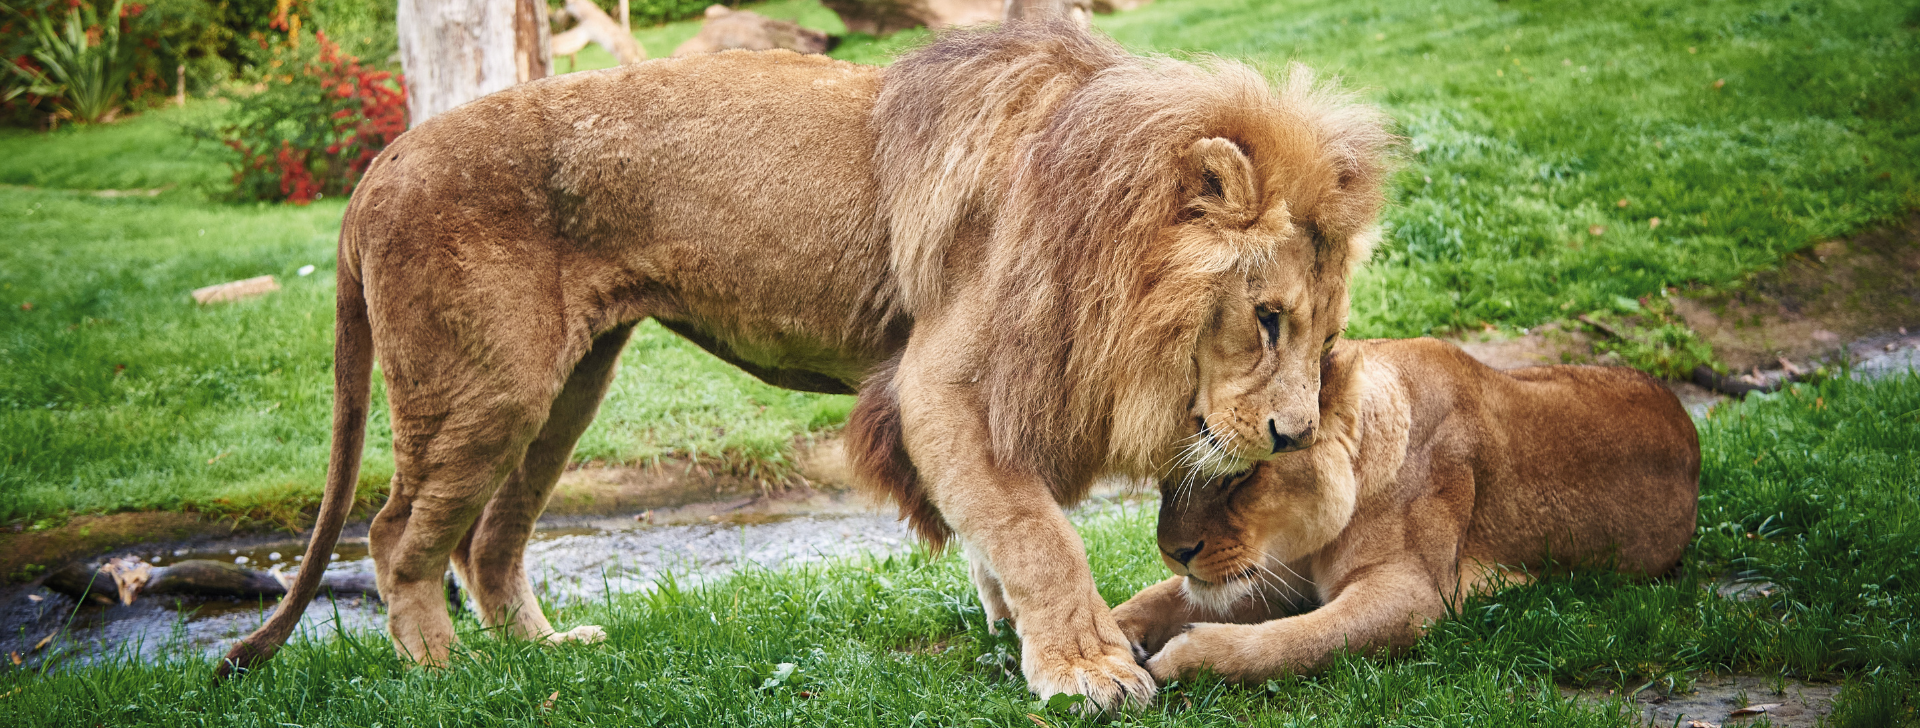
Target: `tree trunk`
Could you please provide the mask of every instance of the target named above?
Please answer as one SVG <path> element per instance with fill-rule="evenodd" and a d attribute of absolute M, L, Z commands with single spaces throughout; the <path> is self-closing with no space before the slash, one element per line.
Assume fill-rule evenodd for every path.
<path fill-rule="evenodd" d="M 401 63 L 407 89 L 410 126 L 417 126 L 431 117 L 479 97 L 520 83 L 550 75 L 551 62 L 544 0 L 399 0 L 397 19 Z"/>

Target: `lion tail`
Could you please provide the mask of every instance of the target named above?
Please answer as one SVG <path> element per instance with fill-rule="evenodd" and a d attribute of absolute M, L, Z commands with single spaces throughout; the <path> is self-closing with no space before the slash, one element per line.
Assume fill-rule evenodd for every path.
<path fill-rule="evenodd" d="M 942 550 L 953 533 L 930 500 L 920 481 L 917 470 L 906 452 L 898 394 L 893 382 L 901 359 L 895 357 L 870 375 L 861 387 L 858 401 L 850 414 L 846 428 L 848 455 L 857 485 L 871 494 L 893 500 L 899 507 L 901 516 L 934 551 Z"/>
<path fill-rule="evenodd" d="M 270 620 L 229 650 L 216 672 L 216 680 L 255 667 L 273 656 L 291 635 L 317 591 L 346 518 L 352 508 L 364 444 L 374 352 L 358 258 L 348 240 L 354 217 L 350 214 L 341 238 L 336 299 L 335 383 L 330 461 L 319 513 L 297 577 Z"/>

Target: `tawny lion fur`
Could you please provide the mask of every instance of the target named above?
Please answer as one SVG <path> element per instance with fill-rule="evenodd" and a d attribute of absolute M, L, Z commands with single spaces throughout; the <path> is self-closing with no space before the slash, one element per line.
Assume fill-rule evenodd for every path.
<path fill-rule="evenodd" d="M 1159 680 L 1192 674 L 1205 666 L 1232 680 L 1251 681 L 1321 668 L 1342 649 L 1368 652 L 1404 649 L 1465 596 L 1523 580 L 1549 560 L 1654 577 L 1675 567 L 1695 529 L 1700 455 L 1695 427 L 1673 393 L 1645 374 L 1624 367 L 1560 366 L 1494 371 L 1448 343 L 1419 340 L 1340 342 L 1326 367 L 1321 436 L 1314 447 L 1261 464 L 1250 473 L 1199 484 L 1163 483 L 1159 538 L 1163 559 L 1178 576 L 1148 588 L 1114 610 L 1117 619 Z"/>
<path fill-rule="evenodd" d="M 923 535 L 964 539 L 983 588 L 1019 625 L 1030 686 L 1039 694 L 1087 693 L 1099 707 L 1149 700 L 1154 688 L 1095 591 L 1080 542 L 1061 512 L 1099 472 L 1150 472 L 1179 461 L 1209 472 L 1236 469 L 1313 440 L 1319 351 L 1344 325 L 1349 271 L 1367 255 L 1389 138 L 1376 114 L 1317 90 L 1301 69 L 1274 90 L 1255 72 L 1225 61 L 1198 65 L 1137 57 L 1066 22 L 951 33 L 884 70 L 778 51 L 725 53 L 659 61 L 526 83 L 432 119 L 400 138 L 374 162 L 349 206 L 340 239 L 334 455 L 307 563 L 325 563 L 356 481 L 373 356 L 381 358 L 392 414 L 397 474 L 369 536 L 396 650 L 419 663 L 443 664 L 455 639 L 438 580 L 451 559 L 485 623 L 522 638 L 593 641 L 597 626 L 556 633 L 537 605 L 521 564 L 525 543 L 577 438 L 591 420 L 634 325 L 649 317 L 765 381 L 794 389 L 865 394 L 853 422 L 856 468 L 869 486 L 896 496 Z M 251 666 L 282 644 L 319 583 L 315 569 L 302 571 L 282 610 L 230 653 L 228 666 Z"/>

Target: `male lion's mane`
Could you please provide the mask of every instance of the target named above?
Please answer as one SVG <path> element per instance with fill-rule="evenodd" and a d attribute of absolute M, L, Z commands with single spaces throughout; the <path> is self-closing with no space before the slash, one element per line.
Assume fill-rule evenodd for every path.
<path fill-rule="evenodd" d="M 1266 262 L 1271 249 L 1224 250 L 1207 240 L 1167 233 L 1214 183 L 1189 151 L 1201 138 L 1227 138 L 1251 159 L 1265 196 L 1314 201 L 1289 213 L 1318 229 L 1315 276 L 1347 274 L 1370 254 L 1371 236 L 1362 233 L 1379 212 L 1385 148 L 1393 141 L 1379 114 L 1320 84 L 1305 67 L 1292 66 L 1277 90 L 1255 69 L 1219 58 L 1188 62 L 1132 55 L 1112 41 L 1061 23 L 1033 23 L 989 31 L 955 31 L 904 57 L 886 71 L 874 116 L 877 135 L 876 167 L 892 240 L 891 260 L 901 302 L 912 316 L 923 316 L 950 304 L 959 286 L 994 301 L 982 380 L 994 460 L 1044 478 L 1057 489 L 1080 488 L 1101 470 L 1152 471 L 1163 448 L 1177 438 L 1197 380 L 1193 356 L 1221 273 Z M 849 448 L 857 474 L 873 488 L 891 495 L 918 531 L 937 545 L 947 535 L 899 446 L 891 364 L 871 377 L 849 422 Z M 1055 491 L 1067 503 L 1084 493 Z"/>

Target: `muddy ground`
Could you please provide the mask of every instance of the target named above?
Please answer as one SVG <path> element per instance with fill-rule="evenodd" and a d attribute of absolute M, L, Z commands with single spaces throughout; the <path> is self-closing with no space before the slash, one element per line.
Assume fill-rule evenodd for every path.
<path fill-rule="evenodd" d="M 1640 724 L 1649 727 L 1690 726 L 1733 728 L 1740 726 L 1769 726 L 1773 728 L 1815 728 L 1830 713 L 1841 686 L 1748 675 L 1706 675 L 1695 678 L 1687 685 L 1654 685 L 1623 698 L 1615 690 L 1562 690 L 1562 694 L 1597 704 L 1626 700 L 1631 713 L 1637 716 Z"/>

